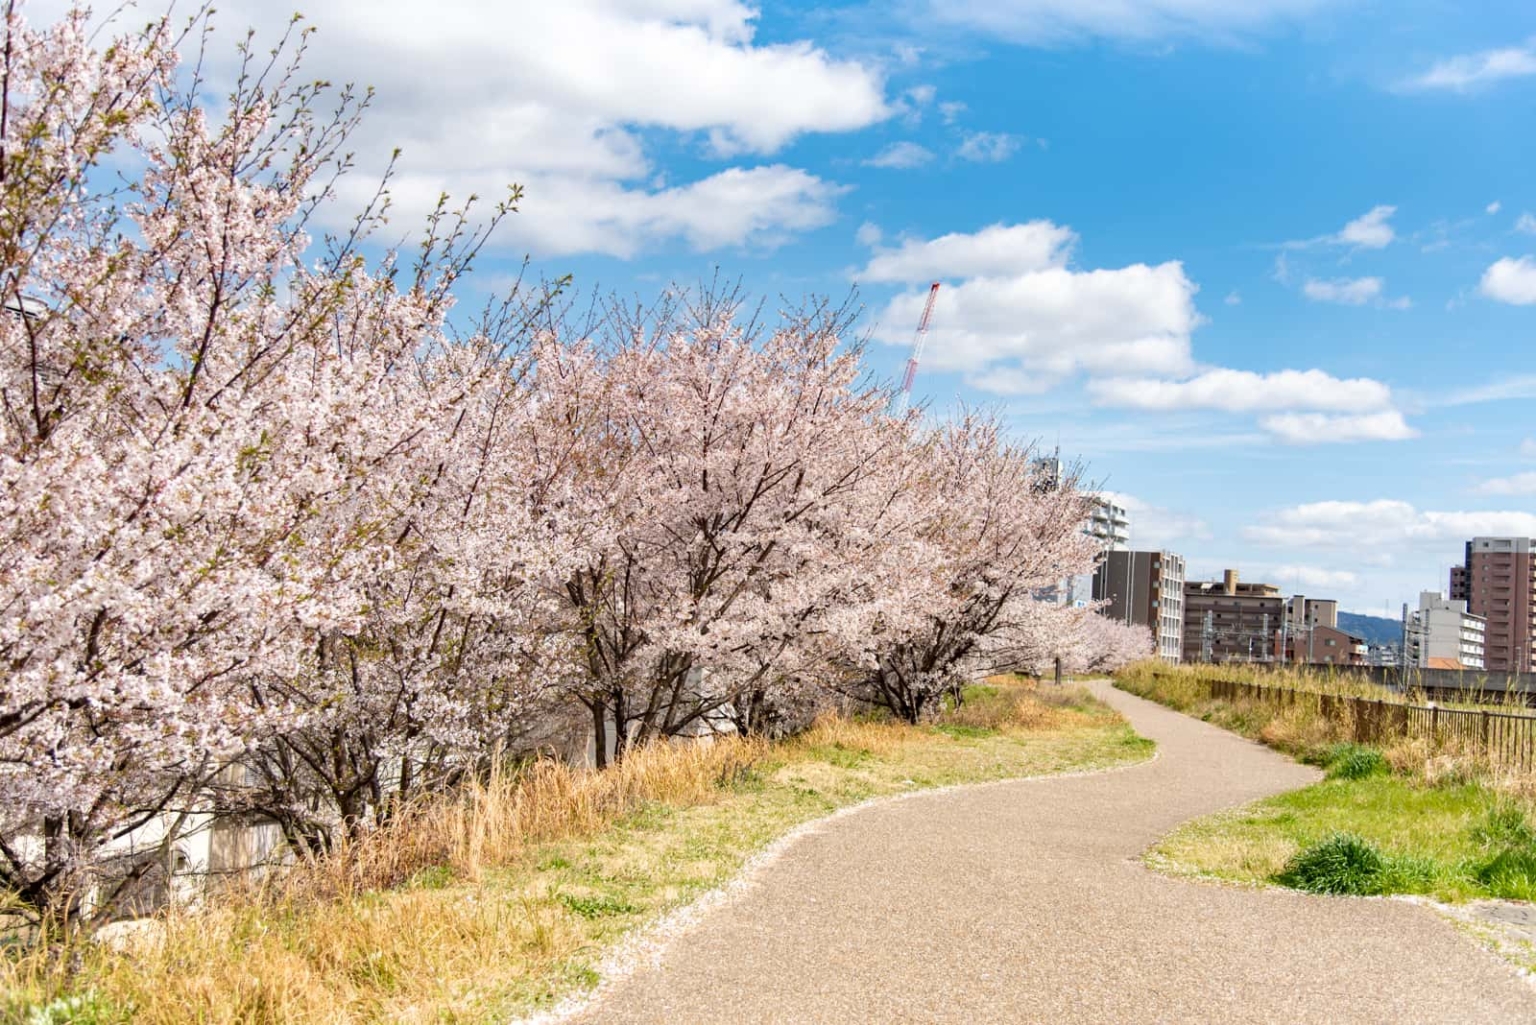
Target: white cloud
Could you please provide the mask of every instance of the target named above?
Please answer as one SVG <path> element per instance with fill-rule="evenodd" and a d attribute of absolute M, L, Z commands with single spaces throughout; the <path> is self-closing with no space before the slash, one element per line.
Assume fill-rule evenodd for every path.
<path fill-rule="evenodd" d="M 1139 550 L 1176 549 L 1191 541 L 1209 540 L 1213 535 L 1207 523 L 1196 515 L 1155 505 L 1134 496 L 1114 491 L 1099 491 L 1102 497 L 1126 509 L 1130 520 L 1133 546 Z"/>
<path fill-rule="evenodd" d="M 1397 209 L 1394 205 L 1381 204 L 1349 222 L 1338 232 L 1305 239 L 1288 241 L 1280 244 L 1275 276 L 1282 283 L 1287 283 L 1290 273 L 1285 257 L 1286 250 L 1303 250 L 1325 245 L 1344 246 L 1366 249 L 1381 249 L 1389 245 L 1397 238 L 1395 230 L 1389 222 Z"/>
<path fill-rule="evenodd" d="M 1081 369 L 1096 374 L 1121 372 L 1163 374 L 1186 373 L 1190 365 L 1190 335 L 1198 320 L 1193 301 L 1195 288 L 1177 261 L 1154 266 L 1138 264 L 1119 269 L 1079 271 L 1057 266 L 1007 276 L 977 277 L 940 290 L 925 359 L 936 368 L 970 371 L 979 386 L 993 380 L 1013 392 L 1021 392 L 1020 373 L 1053 383 Z M 893 299 L 880 317 L 874 337 L 890 344 L 907 345 L 927 295 L 911 291 Z M 1000 366 L 1013 368 L 1020 374 L 988 378 L 981 371 L 995 372 Z"/>
<path fill-rule="evenodd" d="M 1072 230 L 1043 220 L 1013 225 L 994 224 L 972 234 L 952 233 L 930 240 L 905 240 L 900 247 L 877 252 L 859 276 L 862 281 L 916 283 L 941 278 L 1001 277 L 1065 266 L 1077 237 Z"/>
<path fill-rule="evenodd" d="M 1520 453 L 1523 457 L 1536 459 L 1536 438 L 1524 438 L 1519 449 Z"/>
<path fill-rule="evenodd" d="M 909 169 L 924 165 L 933 159 L 933 153 L 921 145 L 908 141 L 902 141 L 890 144 L 874 157 L 863 162 L 867 166 L 894 169 Z"/>
<path fill-rule="evenodd" d="M 1303 293 L 1312 300 L 1352 305 L 1362 305 L 1380 298 L 1384 283 L 1380 277 L 1366 277 L 1357 279 L 1343 279 L 1328 281 L 1309 279 L 1303 284 Z"/>
<path fill-rule="evenodd" d="M 1195 38 L 1227 41 L 1266 28 L 1275 22 L 1302 17 L 1328 5 L 1329 0 L 1243 0 L 1229 3 L 1218 0 L 973 0 L 930 0 L 924 20 L 936 20 L 1024 43 L 1055 43 L 1098 37 L 1131 41 L 1150 41 L 1174 38 Z"/>
<path fill-rule="evenodd" d="M 926 106 L 932 103 L 936 96 L 936 87 L 930 84 L 925 84 L 910 88 L 905 92 L 905 96 L 918 106 Z"/>
<path fill-rule="evenodd" d="M 1517 259 L 1502 258 L 1489 267 L 1481 279 L 1480 290 L 1483 295 L 1501 302 L 1518 305 L 1536 304 L 1536 260 L 1528 256 Z"/>
<path fill-rule="evenodd" d="M 1536 375 L 1524 374 L 1503 376 L 1485 385 L 1458 390 L 1443 398 L 1432 399 L 1428 404 L 1443 406 L 1458 406 L 1519 399 L 1536 399 Z"/>
<path fill-rule="evenodd" d="M 307 23 L 314 26 L 305 76 L 371 84 L 377 89 L 373 107 L 354 143 L 362 179 L 376 173 L 396 145 L 403 149 L 396 200 L 400 215 L 414 215 L 441 192 L 500 197 L 509 181 L 524 184 L 527 198 L 498 241 L 548 254 L 596 250 L 625 256 L 656 240 L 676 236 L 699 248 L 751 244 L 823 223 L 834 186 L 789 167 L 735 167 L 666 189 L 639 185 L 654 176 L 643 133 L 661 131 L 699 140 L 715 158 L 773 153 L 803 134 L 849 132 L 886 119 L 898 109 L 885 99 L 883 75 L 874 66 L 833 57 L 808 42 L 757 43 L 757 10 L 738 0 L 578 0 L 542 5 L 488 5 L 470 0 L 440 0 L 427 15 L 404 0 L 316 0 L 306 6 Z M 222 26 L 256 24 L 263 41 L 277 36 L 287 20 L 287 6 L 237 0 L 219 7 Z M 703 206 L 725 192 L 749 202 L 749 210 L 728 213 L 719 229 L 707 222 L 721 211 Z M 744 180 L 770 185 L 774 192 L 760 200 L 735 187 Z M 639 226 L 635 239 L 619 237 L 632 224 Z"/>
<path fill-rule="evenodd" d="M 1014 394 L 1038 392 L 1074 372 L 1180 374 L 1190 370 L 1190 335 L 1199 321 L 1193 300 L 1196 289 L 1178 262 L 1083 271 L 1068 266 L 1076 235 L 1045 220 L 1016 225 L 993 225 L 973 234 L 954 233 L 930 240 L 905 240 L 900 247 L 877 252 L 860 276 L 864 281 L 896 281 L 921 285 L 933 279 L 964 279 L 940 290 L 925 360 L 936 368 L 965 371 L 976 386 Z M 894 297 L 877 320 L 876 339 L 891 344 L 906 345 L 926 299 L 926 288 Z"/>
<path fill-rule="evenodd" d="M 846 189 L 798 169 L 774 165 L 751 168 L 731 168 L 683 186 L 653 190 L 636 189 L 600 179 L 571 179 L 560 176 L 540 177 L 529 182 L 529 193 L 514 221 L 516 243 L 544 255 L 597 252 L 628 258 L 649 246 L 679 240 L 700 251 L 743 245 L 769 249 L 787 242 L 793 234 L 829 225 L 836 218 L 835 201 Z M 435 199 L 442 184 L 435 176 L 410 174 L 397 179 L 392 189 L 405 209 L 418 209 Z M 486 194 L 491 182 L 480 182 L 479 192 Z"/>
<path fill-rule="evenodd" d="M 1007 396 L 1037 395 L 1046 393 L 1060 383 L 1058 375 L 1031 371 L 1018 366 L 998 366 L 994 365 L 966 375 L 965 382 L 969 387 L 996 395 Z"/>
<path fill-rule="evenodd" d="M 1337 591 L 1352 591 L 1358 589 L 1361 583 L 1361 577 L 1353 571 L 1331 569 L 1309 565 L 1286 564 L 1269 567 L 1265 576 L 1278 582 L 1281 586 L 1290 585 L 1313 593 Z"/>
<path fill-rule="evenodd" d="M 1395 410 L 1384 410 L 1375 413 L 1335 415 L 1320 413 L 1289 413 L 1266 417 L 1260 421 L 1260 426 L 1288 444 L 1317 444 L 1407 440 L 1418 436 L 1418 432 L 1407 423 L 1401 413 Z"/>
<path fill-rule="evenodd" d="M 1490 479 L 1483 482 L 1477 488 L 1478 493 L 1503 496 L 1536 494 L 1536 472 L 1525 472 L 1508 477 Z"/>
<path fill-rule="evenodd" d="M 1506 79 L 1536 75 L 1536 48 L 1526 46 L 1493 49 L 1471 54 L 1459 55 L 1436 62 L 1427 72 L 1404 83 L 1405 87 L 1414 89 L 1465 91 Z"/>
<path fill-rule="evenodd" d="M 1384 294 L 1384 280 L 1375 276 L 1349 279 L 1322 280 L 1311 278 L 1303 283 L 1303 293 L 1310 299 L 1314 301 L 1358 306 L 1372 304 L 1385 308 L 1408 309 L 1412 302 L 1406 297 L 1387 298 Z"/>
<path fill-rule="evenodd" d="M 1257 543 L 1283 546 L 1360 549 L 1371 547 L 1431 547 L 1458 544 L 1475 536 L 1513 536 L 1536 537 L 1536 513 L 1507 511 L 1419 511 L 1407 502 L 1383 499 L 1370 502 L 1330 501 L 1298 505 L 1267 516 L 1267 522 L 1244 529 L 1244 536 Z"/>
<path fill-rule="evenodd" d="M 957 153 L 961 159 L 974 162 L 999 163 L 1008 160 L 1018 149 L 1021 143 L 1019 139 L 1006 133 L 978 132 L 967 134 Z"/>
<path fill-rule="evenodd" d="M 1242 296 L 1236 291 L 1232 291 L 1225 297 L 1224 302 L 1226 306 L 1237 306 L 1242 304 Z"/>
<path fill-rule="evenodd" d="M 1261 373 L 1195 366 L 1190 338 L 1201 319 L 1193 303 L 1197 288 L 1178 261 L 1087 271 L 1070 266 L 1076 234 L 1046 220 L 1016 225 L 993 225 L 972 234 L 954 233 L 930 240 L 907 239 L 899 246 L 877 251 L 860 276 L 865 281 L 922 285 L 935 279 L 948 281 L 938 295 L 925 361 L 932 368 L 964 372 L 969 386 L 1000 395 L 1039 395 L 1079 372 L 1088 375 L 1087 390 L 1098 404 L 1164 411 L 1206 409 L 1240 413 L 1319 411 L 1315 414 L 1272 415 L 1260 424 L 1270 435 L 1295 443 L 1399 439 L 1415 435 L 1394 407 L 1389 387 L 1371 379 L 1341 380 L 1319 370 Z M 888 344 L 907 346 L 928 294 L 919 287 L 892 299 L 875 323 L 874 338 Z"/>
<path fill-rule="evenodd" d="M 1515 225 L 1515 230 L 1527 234 L 1536 234 L 1536 217 L 1528 212 L 1522 212 Z"/>
<path fill-rule="evenodd" d="M 1502 208 L 1501 202 L 1497 201 L 1493 201 L 1486 206 L 1485 210 L 1487 214 L 1492 215 L 1499 213 Z"/>
<path fill-rule="evenodd" d="M 954 101 L 947 101 L 937 104 L 940 114 L 945 124 L 953 124 L 961 114 L 967 110 L 967 106 L 964 102 Z"/>
<path fill-rule="evenodd" d="M 1296 410 L 1350 412 L 1389 409 L 1393 401 L 1389 386 L 1369 378 L 1340 379 L 1316 369 L 1304 371 L 1288 370 L 1265 374 L 1233 369 L 1213 369 L 1185 381 L 1115 378 L 1091 381 L 1086 388 L 1099 404 L 1161 411 L 1207 409 L 1233 413 Z"/>
<path fill-rule="evenodd" d="M 1396 211 L 1396 207 L 1389 205 L 1378 205 L 1367 213 L 1346 224 L 1337 237 L 1338 243 L 1372 249 L 1384 248 L 1396 238 L 1394 230 L 1388 221 Z"/>
<path fill-rule="evenodd" d="M 867 247 L 873 247 L 879 244 L 884 236 L 881 228 L 872 222 L 866 221 L 860 225 L 854 238 L 859 245 Z"/>

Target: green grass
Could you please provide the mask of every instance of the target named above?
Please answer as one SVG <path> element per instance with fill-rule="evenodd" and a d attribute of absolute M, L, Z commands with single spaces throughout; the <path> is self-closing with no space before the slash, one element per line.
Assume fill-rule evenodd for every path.
<path fill-rule="evenodd" d="M 1469 784 L 1431 788 L 1378 772 L 1357 779 L 1339 778 L 1185 824 L 1154 847 L 1148 858 L 1161 868 L 1244 883 L 1273 883 L 1321 892 L 1421 894 L 1451 903 L 1474 898 L 1532 899 L 1536 894 L 1536 842 L 1529 822 L 1518 808 L 1483 787 Z M 1352 881 L 1336 884 L 1328 882 L 1330 872 Z M 1375 852 L 1375 863 L 1363 850 Z"/>

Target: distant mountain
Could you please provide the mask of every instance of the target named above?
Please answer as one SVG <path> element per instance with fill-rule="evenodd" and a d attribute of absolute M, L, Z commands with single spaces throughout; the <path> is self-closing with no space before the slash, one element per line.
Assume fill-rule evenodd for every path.
<path fill-rule="evenodd" d="M 1402 625 L 1399 620 L 1383 617 L 1343 612 L 1338 613 L 1339 628 L 1353 635 L 1361 637 L 1369 644 L 1400 644 L 1402 637 Z"/>

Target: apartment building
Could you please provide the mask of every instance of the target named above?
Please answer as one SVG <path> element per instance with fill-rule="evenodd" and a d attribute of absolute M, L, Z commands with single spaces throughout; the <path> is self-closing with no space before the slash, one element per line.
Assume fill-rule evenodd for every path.
<path fill-rule="evenodd" d="M 1129 548 L 1130 524 L 1128 510 L 1102 496 L 1090 495 L 1091 511 L 1082 524 L 1082 532 L 1098 541 L 1102 552 L 1123 551 Z M 1077 483 L 1076 470 L 1056 455 L 1035 459 L 1032 464 L 1034 479 L 1033 486 L 1039 490 L 1048 491 Z M 1083 606 L 1093 600 L 1094 574 L 1081 574 L 1063 580 L 1039 596 L 1067 605 Z"/>
<path fill-rule="evenodd" d="M 1148 626 L 1152 630 L 1158 657 L 1176 664 L 1182 660 L 1185 627 L 1184 614 L 1185 561 L 1180 555 L 1165 551 L 1127 551 L 1111 550 L 1106 553 L 1093 577 L 1093 599 L 1110 603 L 1101 612 L 1109 618 Z"/>
<path fill-rule="evenodd" d="M 1370 651 L 1365 639 L 1323 622 L 1287 630 L 1284 639 L 1286 661 L 1315 665 L 1370 665 Z"/>
<path fill-rule="evenodd" d="M 1265 583 L 1242 583 L 1236 570 L 1225 570 L 1222 581 L 1194 581 L 1184 585 L 1184 662 L 1264 662 L 1289 661 L 1322 665 L 1366 664 L 1370 652 L 1364 640 L 1338 628 L 1338 601 L 1301 596 L 1283 597 L 1278 587 Z"/>
<path fill-rule="evenodd" d="M 1092 510 L 1084 529 L 1086 533 L 1103 541 L 1107 549 L 1121 551 L 1128 547 L 1130 540 L 1130 523 L 1127 509 L 1100 496 L 1094 498 Z"/>
<path fill-rule="evenodd" d="M 1238 571 L 1226 570 L 1221 581 L 1189 581 L 1184 586 L 1183 662 L 1270 661 L 1274 659 L 1287 604 L 1277 587 L 1269 584 L 1240 582 Z"/>
<path fill-rule="evenodd" d="M 1486 620 L 1470 613 L 1466 600 L 1449 600 L 1439 593 L 1425 591 L 1420 594 L 1418 611 L 1410 614 L 1407 633 L 1409 665 L 1421 668 L 1472 669 L 1485 669 L 1485 648 Z"/>
<path fill-rule="evenodd" d="M 1466 601 L 1468 613 L 1485 621 L 1484 648 L 1484 669 L 1496 672 L 1536 672 L 1536 563 L 1533 559 L 1533 539 L 1517 537 L 1477 537 L 1466 543 L 1464 565 L 1451 571 L 1450 600 Z"/>

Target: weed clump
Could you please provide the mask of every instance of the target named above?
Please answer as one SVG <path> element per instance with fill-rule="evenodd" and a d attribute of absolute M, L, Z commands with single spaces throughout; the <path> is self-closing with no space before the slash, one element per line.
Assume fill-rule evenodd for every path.
<path fill-rule="evenodd" d="M 1276 880 L 1285 885 L 1313 893 L 1344 895 L 1370 895 L 1382 892 L 1383 879 L 1387 868 L 1387 859 L 1367 841 L 1351 833 L 1334 833 L 1298 852 L 1287 864 Z"/>
<path fill-rule="evenodd" d="M 1355 744 L 1348 743 L 1335 746 L 1328 754 L 1326 761 L 1327 774 L 1330 779 L 1355 780 L 1363 779 L 1389 771 L 1390 767 L 1384 756 L 1376 749 Z"/>
<path fill-rule="evenodd" d="M 1512 801 L 1501 801 L 1489 809 L 1482 821 L 1473 827 L 1471 833 L 1473 840 L 1486 848 L 1536 847 L 1536 831 L 1527 820 L 1524 811 Z"/>
<path fill-rule="evenodd" d="M 1476 870 L 1476 878 L 1495 896 L 1506 899 L 1521 900 L 1536 900 L 1536 848 L 1511 848 L 1501 850 Z"/>
<path fill-rule="evenodd" d="M 1491 853 L 1490 857 L 1476 868 L 1475 876 L 1493 895 L 1507 899 L 1526 900 L 1536 899 L 1536 832 L 1520 807 L 1511 801 L 1501 801 L 1488 810 L 1483 819 L 1471 829 L 1471 838 Z"/>

